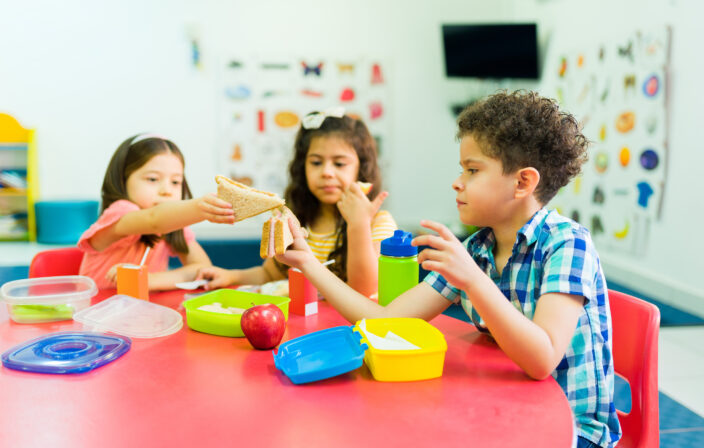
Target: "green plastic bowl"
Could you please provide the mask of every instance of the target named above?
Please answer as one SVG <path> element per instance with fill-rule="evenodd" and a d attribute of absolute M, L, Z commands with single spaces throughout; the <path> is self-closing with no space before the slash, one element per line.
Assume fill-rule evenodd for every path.
<path fill-rule="evenodd" d="M 254 305 L 258 305 L 270 303 L 275 305 L 281 309 L 287 320 L 290 298 L 278 296 L 265 295 L 230 289 L 219 289 L 182 302 L 186 312 L 186 318 L 188 327 L 196 331 L 220 336 L 233 337 L 244 337 L 241 327 L 241 314 L 225 314 L 199 310 L 201 306 L 218 302 L 224 307 L 250 308 Z"/>

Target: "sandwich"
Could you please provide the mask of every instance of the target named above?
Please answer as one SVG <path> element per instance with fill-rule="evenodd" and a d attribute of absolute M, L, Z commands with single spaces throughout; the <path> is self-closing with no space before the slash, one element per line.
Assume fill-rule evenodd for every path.
<path fill-rule="evenodd" d="M 232 204 L 236 220 L 239 221 L 285 205 L 285 201 L 273 193 L 258 190 L 238 182 L 232 180 L 224 176 L 219 175 L 214 178 L 218 184 L 217 195 L 218 197 Z"/>
<path fill-rule="evenodd" d="M 365 195 L 368 194 L 371 190 L 374 184 L 365 182 L 357 181 L 356 183 L 358 184 Z"/>
<path fill-rule="evenodd" d="M 287 208 L 283 207 L 272 211 L 272 217 L 264 223 L 262 231 L 262 236 L 260 248 L 260 256 L 264 259 L 283 254 L 290 245 L 293 244 L 293 237 L 290 231 L 288 220 L 291 213 Z"/>

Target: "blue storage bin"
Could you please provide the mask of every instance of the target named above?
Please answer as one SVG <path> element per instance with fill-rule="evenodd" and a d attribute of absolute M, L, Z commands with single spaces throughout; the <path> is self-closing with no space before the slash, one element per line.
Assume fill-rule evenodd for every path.
<path fill-rule="evenodd" d="M 81 234 L 93 223 L 98 219 L 99 202 L 94 200 L 57 200 L 35 202 L 35 208 L 37 231 L 37 242 L 45 244 L 76 244 Z"/>

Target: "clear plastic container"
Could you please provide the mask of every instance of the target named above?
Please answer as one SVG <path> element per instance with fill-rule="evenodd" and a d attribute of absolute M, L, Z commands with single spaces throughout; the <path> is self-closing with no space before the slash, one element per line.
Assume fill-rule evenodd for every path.
<path fill-rule="evenodd" d="M 111 332 L 134 338 L 152 338 L 170 335 L 178 331 L 183 326 L 183 320 L 180 313 L 170 308 L 154 303 L 123 295 L 115 295 L 76 314 L 73 319 L 82 323 L 90 331 L 96 331 Z"/>
<path fill-rule="evenodd" d="M 17 280 L 6 283 L 0 288 L 0 298 L 6 302 L 10 318 L 17 323 L 35 323 L 59 321 L 72 319 L 75 313 L 90 306 L 91 298 L 97 294 L 98 290 L 95 283 L 91 278 L 83 276 L 56 276 Z"/>

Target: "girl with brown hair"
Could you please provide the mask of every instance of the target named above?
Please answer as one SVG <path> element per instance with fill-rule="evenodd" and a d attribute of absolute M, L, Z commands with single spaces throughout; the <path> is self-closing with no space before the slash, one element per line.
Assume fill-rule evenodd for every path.
<path fill-rule="evenodd" d="M 184 158 L 178 147 L 168 139 L 151 134 L 141 134 L 125 140 L 114 153 L 106 171 L 102 188 L 102 202 L 101 217 L 79 238 L 78 247 L 85 251 L 79 273 L 93 278 L 100 288 L 115 288 L 117 266 L 122 263 L 139 264 L 148 248 L 151 248 L 144 262 L 149 268 L 149 289 L 154 290 L 174 289 L 176 283 L 193 280 L 199 268 L 212 265 L 210 260 L 187 226 L 205 220 L 220 223 L 234 223 L 234 213 L 230 204 L 211 194 L 193 199 L 184 175 Z M 168 271 L 168 256 L 178 256 L 184 267 Z"/>
<path fill-rule="evenodd" d="M 377 291 L 377 261 L 382 240 L 391 236 L 397 227 L 390 213 L 379 210 L 388 193 L 381 191 L 381 177 L 377 161 L 376 143 L 363 122 L 344 114 L 344 110 L 338 108 L 320 112 L 313 112 L 304 117 L 294 143 L 294 154 L 289 166 L 290 179 L 284 195 L 287 205 L 308 231 L 307 241 L 320 261 L 335 260 L 329 269 L 356 290 L 368 297 Z M 241 270 L 227 270 L 215 267 L 203 268 L 197 277 L 210 280 L 205 289 L 215 289 L 234 284 L 259 284 L 286 278 L 286 268 L 272 259 L 267 259 L 262 266 Z M 371 183 L 371 189 L 365 194 L 358 182 Z"/>

